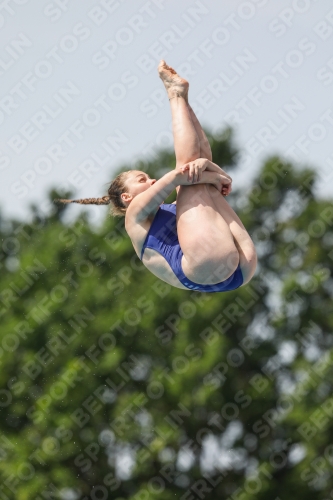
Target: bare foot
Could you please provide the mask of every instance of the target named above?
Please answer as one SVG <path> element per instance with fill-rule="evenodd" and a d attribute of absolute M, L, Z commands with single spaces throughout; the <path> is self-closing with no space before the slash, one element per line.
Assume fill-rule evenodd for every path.
<path fill-rule="evenodd" d="M 164 60 L 161 60 L 159 64 L 158 69 L 159 75 L 163 82 L 167 91 L 169 99 L 172 97 L 179 96 L 184 98 L 187 103 L 188 101 L 188 95 L 189 85 L 188 81 L 180 77 L 175 70 L 167 65 Z"/>

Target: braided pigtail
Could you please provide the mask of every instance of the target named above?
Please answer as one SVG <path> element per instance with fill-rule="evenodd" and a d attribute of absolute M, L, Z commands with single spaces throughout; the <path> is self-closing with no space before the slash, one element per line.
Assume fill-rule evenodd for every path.
<path fill-rule="evenodd" d="M 98 198 L 86 198 L 74 200 L 64 199 L 57 199 L 53 201 L 66 204 L 72 203 L 85 204 L 106 205 L 111 204 L 111 215 L 116 216 L 125 216 L 127 207 L 122 200 L 120 195 L 127 191 L 127 187 L 125 183 L 127 175 L 130 171 L 126 171 L 128 172 L 123 172 L 116 177 L 111 183 L 108 190 L 108 195 Z"/>
<path fill-rule="evenodd" d="M 64 199 L 58 199 L 54 200 L 55 202 L 60 203 L 67 204 L 71 203 L 86 204 L 105 205 L 110 204 L 110 197 L 108 196 L 103 196 L 105 197 L 95 198 L 87 198 L 74 200 Z"/>

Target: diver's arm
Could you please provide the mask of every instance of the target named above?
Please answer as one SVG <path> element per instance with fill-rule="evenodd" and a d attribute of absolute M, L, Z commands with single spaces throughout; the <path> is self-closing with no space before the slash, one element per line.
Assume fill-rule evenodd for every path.
<path fill-rule="evenodd" d="M 196 184 L 203 184 L 208 183 L 218 186 L 219 180 L 221 176 L 215 172 L 204 172 L 200 181 L 193 183 L 188 180 L 187 172 L 183 172 L 178 168 L 167 173 L 160 179 L 153 184 L 145 191 L 135 196 L 129 205 L 126 214 L 126 220 L 129 216 L 132 222 L 141 222 L 149 218 L 172 192 L 177 186 L 184 185 L 192 186 Z"/>

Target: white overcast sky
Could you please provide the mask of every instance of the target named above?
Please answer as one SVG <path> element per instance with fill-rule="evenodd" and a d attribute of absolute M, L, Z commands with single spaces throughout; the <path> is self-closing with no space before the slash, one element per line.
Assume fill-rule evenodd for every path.
<path fill-rule="evenodd" d="M 135 169 L 136 159 L 149 157 L 162 146 L 171 147 L 171 120 L 168 102 L 156 70 L 159 59 L 163 58 L 190 81 L 190 101 L 202 123 L 217 133 L 227 124 L 234 125 L 236 144 L 244 150 L 233 182 L 242 187 L 249 183 L 265 157 L 274 153 L 317 169 L 321 177 L 317 192 L 322 196 L 331 196 L 333 192 L 333 6 L 331 0 L 137 0 L 133 1 L 103 0 L 7 0 L 0 3 L 0 78 L 0 128 L 1 211 L 7 216 L 25 218 L 31 201 L 43 206 L 48 188 L 65 186 L 72 189 L 77 197 L 103 196 L 116 168 L 126 161 Z M 97 218 L 102 207 L 90 207 Z"/>

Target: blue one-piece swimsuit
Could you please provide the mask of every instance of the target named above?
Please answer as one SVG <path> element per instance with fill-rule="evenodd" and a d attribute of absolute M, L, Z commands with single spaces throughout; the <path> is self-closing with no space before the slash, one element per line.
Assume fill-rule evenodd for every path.
<path fill-rule="evenodd" d="M 150 248 L 155 250 L 164 257 L 171 267 L 174 273 L 182 284 L 189 289 L 201 292 L 221 292 L 233 290 L 239 287 L 243 284 L 243 276 L 239 265 L 233 274 L 227 279 L 222 282 L 212 285 L 197 284 L 187 278 L 182 270 L 181 261 L 183 254 L 178 240 L 176 220 L 176 204 L 162 204 L 159 208 L 155 216 L 145 240 L 141 253 L 141 261 L 145 248 Z"/>

